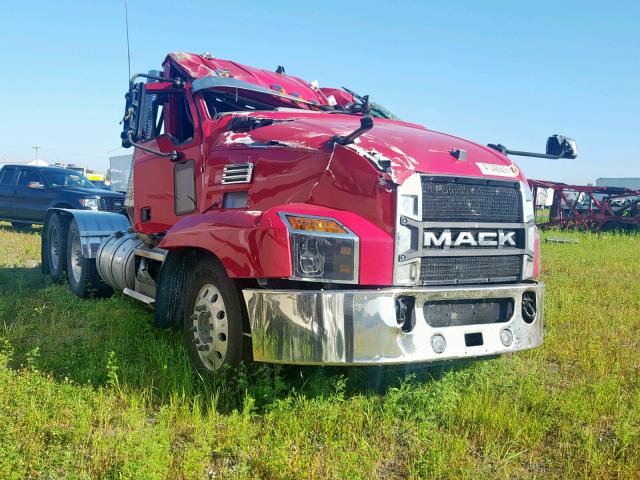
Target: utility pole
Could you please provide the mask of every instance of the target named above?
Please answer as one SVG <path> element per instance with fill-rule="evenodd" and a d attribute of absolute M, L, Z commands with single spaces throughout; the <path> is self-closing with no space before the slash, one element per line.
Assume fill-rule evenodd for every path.
<path fill-rule="evenodd" d="M 38 157 L 38 150 L 41 148 L 38 146 L 33 146 L 35 147 L 31 147 L 35 150 L 35 159 L 37 163 Z"/>

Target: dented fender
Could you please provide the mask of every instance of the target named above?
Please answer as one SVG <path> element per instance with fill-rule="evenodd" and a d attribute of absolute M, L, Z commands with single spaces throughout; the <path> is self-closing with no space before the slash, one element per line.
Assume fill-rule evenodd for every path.
<path fill-rule="evenodd" d="M 376 258 L 376 262 L 360 262 L 360 284 L 369 285 L 390 285 L 392 280 L 393 260 L 393 237 L 369 221 L 351 212 L 304 204 L 289 204 L 275 207 L 266 211 L 224 209 L 186 217 L 174 225 L 166 234 L 158 246 L 163 249 L 198 248 L 211 252 L 221 261 L 228 275 L 232 278 L 288 278 L 292 275 L 291 254 L 288 231 L 279 214 L 284 213 L 311 215 L 335 218 L 355 233 L 360 238 L 360 258 Z"/>

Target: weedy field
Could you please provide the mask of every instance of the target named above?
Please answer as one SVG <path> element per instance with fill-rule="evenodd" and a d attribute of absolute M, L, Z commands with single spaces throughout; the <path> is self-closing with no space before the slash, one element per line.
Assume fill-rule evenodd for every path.
<path fill-rule="evenodd" d="M 65 285 L 53 285 L 39 271 L 39 233 L 18 233 L 0 225 L 0 479 L 151 478 L 156 479 L 205 478 L 366 479 L 443 478 L 640 478 L 640 235 L 553 233 L 580 240 L 580 244 L 543 244 L 547 323 L 545 345 L 537 350 L 466 365 L 400 370 L 277 367 L 257 364 L 210 379 L 199 378 L 191 369 L 178 331 L 158 331 L 151 326 L 152 314 L 136 302 L 119 294 L 107 300 L 80 300 L 71 295 Z"/>

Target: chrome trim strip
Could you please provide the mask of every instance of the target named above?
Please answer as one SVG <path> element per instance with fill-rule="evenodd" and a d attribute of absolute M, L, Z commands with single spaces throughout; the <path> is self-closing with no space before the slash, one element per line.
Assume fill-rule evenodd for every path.
<path fill-rule="evenodd" d="M 422 249 L 422 253 L 416 253 L 414 257 L 407 257 L 407 259 L 415 258 L 436 257 L 460 257 L 483 256 L 494 256 L 523 255 L 529 252 L 525 249 L 511 248 L 486 248 L 464 249 L 444 249 Z"/>
<path fill-rule="evenodd" d="M 246 163 L 238 164 L 228 164 L 224 166 L 221 184 L 232 184 L 251 183 L 254 164 L 250 162 Z"/>
<path fill-rule="evenodd" d="M 152 305 L 155 303 L 155 299 L 151 297 L 145 295 L 141 293 L 135 291 L 128 288 L 125 288 L 123 291 L 124 294 L 133 298 L 139 301 L 148 305 Z"/>
<path fill-rule="evenodd" d="M 151 249 L 145 248 L 136 248 L 133 253 L 137 256 L 144 257 L 153 260 L 157 261 L 164 262 L 169 251 L 164 249 L 158 248 Z"/>
<path fill-rule="evenodd" d="M 440 222 L 426 221 L 424 222 L 416 222 L 421 224 L 423 228 L 456 228 L 479 229 L 525 229 L 529 223 L 510 223 L 488 222 Z"/>
<path fill-rule="evenodd" d="M 374 365 L 417 363 L 480 357 L 530 349 L 541 345 L 543 338 L 543 285 L 536 283 L 522 283 L 513 285 L 445 287 L 395 288 L 371 290 L 281 290 L 251 289 L 243 291 L 251 328 L 254 360 L 266 362 L 295 364 Z M 423 304 L 429 300 L 485 299 L 490 298 L 513 298 L 515 311 L 507 322 L 476 325 L 451 326 L 439 328 L 431 328 L 424 319 Z M 402 332 L 402 325 L 398 324 L 395 305 L 397 296 L 415 296 L 415 327 L 408 333 Z M 526 323 L 521 316 L 523 292 L 535 292 L 538 311 L 533 323 Z M 429 340 L 436 333 L 445 337 L 447 347 L 442 354 L 435 353 Z M 482 333 L 484 345 L 467 347 L 464 336 L 469 333 Z M 501 343 L 500 332 L 507 327 L 513 334 L 513 343 L 507 347 Z"/>

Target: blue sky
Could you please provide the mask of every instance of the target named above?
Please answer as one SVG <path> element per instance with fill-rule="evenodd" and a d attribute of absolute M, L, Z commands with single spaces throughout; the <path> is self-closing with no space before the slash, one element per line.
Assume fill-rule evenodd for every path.
<path fill-rule="evenodd" d="M 269 69 L 283 64 L 289 73 L 330 86 L 347 86 L 378 101 L 405 119 L 482 143 L 501 143 L 513 149 L 543 151 L 547 135 L 561 133 L 577 138 L 580 155 L 576 160 L 515 159 L 529 177 L 584 183 L 601 176 L 640 176 L 640 92 L 640 2 L 481 1 L 251 2 L 209 1 L 191 2 L 128 0 L 133 72 L 158 68 L 167 51 L 211 51 L 214 55 Z M 122 114 L 127 72 L 123 1 L 89 2 L 15 1 L 3 8 L 0 24 L 1 77 L 4 81 L 0 122 L 0 161 L 34 159 L 33 145 L 42 146 L 40 157 L 48 162 L 74 162 L 106 171 L 109 155 L 127 152 L 119 147 L 119 120 Z"/>

